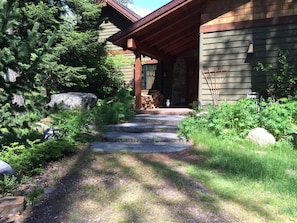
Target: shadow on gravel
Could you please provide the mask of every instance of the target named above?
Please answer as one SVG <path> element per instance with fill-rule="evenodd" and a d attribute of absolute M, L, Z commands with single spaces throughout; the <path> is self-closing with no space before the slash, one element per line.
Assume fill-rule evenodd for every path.
<path fill-rule="evenodd" d="M 72 201 L 67 198 L 72 196 L 69 195 L 75 194 L 79 189 L 78 184 L 81 178 L 80 173 L 82 169 L 90 168 L 90 162 L 88 162 L 90 153 L 90 150 L 84 148 L 79 154 L 75 162 L 66 176 L 59 180 L 53 189 L 52 193 L 45 195 L 44 199 L 37 206 L 33 206 L 29 211 L 31 213 L 27 213 L 28 216 L 24 223 L 53 223 L 57 222 L 62 223 L 61 219 L 65 219 L 68 217 L 64 215 L 67 213 L 68 206 L 71 207 L 71 203 Z"/>

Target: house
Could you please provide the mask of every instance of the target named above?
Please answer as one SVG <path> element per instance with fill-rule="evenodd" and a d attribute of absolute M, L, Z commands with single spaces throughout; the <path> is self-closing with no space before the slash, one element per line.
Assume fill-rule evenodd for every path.
<path fill-rule="evenodd" d="M 128 8 L 114 0 L 100 0 L 96 3 L 102 5 L 102 18 L 104 18 L 104 22 L 100 26 L 99 40 L 104 41 L 114 34 L 123 30 L 127 28 L 142 18 Z M 113 57 L 118 63 L 119 69 L 124 75 L 124 81 L 126 85 L 133 85 L 134 81 L 134 52 L 128 49 L 124 49 L 116 45 L 109 41 L 107 41 L 107 53 Z M 142 76 L 144 76 L 142 89 L 151 88 L 152 83 L 152 79 L 154 80 L 156 65 L 159 62 L 156 60 L 152 60 L 151 58 L 142 56 L 143 66 L 143 72 Z"/>
<path fill-rule="evenodd" d="M 297 50 L 297 0 L 173 0 L 147 16 L 137 21 L 125 29 L 107 39 L 120 47 L 133 51 L 135 55 L 135 83 L 136 107 L 141 108 L 141 83 L 142 75 L 141 56 L 146 55 L 159 61 L 154 82 L 152 87 L 162 92 L 166 98 L 170 99 L 173 106 L 187 106 L 194 101 L 199 101 L 200 105 L 216 104 L 226 100 L 233 101 L 246 97 L 251 91 L 264 96 L 267 83 L 265 74 L 257 72 L 255 68 L 257 62 L 272 63 L 276 60 L 278 49 L 290 49 L 295 55 Z"/>

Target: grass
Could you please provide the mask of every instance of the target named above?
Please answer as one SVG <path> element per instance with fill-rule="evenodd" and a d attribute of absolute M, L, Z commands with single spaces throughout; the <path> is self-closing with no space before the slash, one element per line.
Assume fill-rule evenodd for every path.
<path fill-rule="evenodd" d="M 245 213 L 260 219 L 265 219 L 274 222 L 292 222 L 297 216 L 297 151 L 292 149 L 291 145 L 285 142 L 279 143 L 273 146 L 262 148 L 245 141 L 232 142 L 228 140 L 219 139 L 206 133 L 201 133 L 193 137 L 198 149 L 192 151 L 197 155 L 205 157 L 202 162 L 198 162 L 187 166 L 187 170 L 189 174 L 214 192 L 223 201 L 222 205 L 230 211 L 235 209 L 237 213 Z"/>

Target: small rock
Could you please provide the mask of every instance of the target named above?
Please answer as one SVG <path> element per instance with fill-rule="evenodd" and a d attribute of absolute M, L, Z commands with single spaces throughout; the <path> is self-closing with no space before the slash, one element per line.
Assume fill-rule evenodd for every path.
<path fill-rule="evenodd" d="M 247 138 L 248 140 L 253 142 L 261 146 L 265 146 L 271 144 L 275 144 L 276 142 L 275 137 L 265 129 L 263 128 L 255 128 L 248 133 Z"/>
<path fill-rule="evenodd" d="M 7 220 L 11 218 L 15 215 L 24 211 L 26 202 L 25 201 L 25 197 L 21 196 L 17 196 L 13 197 L 14 196 L 10 196 L 6 197 L 0 198 L 0 220 L 3 219 Z M 10 222 L 9 220 L 8 222 Z"/>

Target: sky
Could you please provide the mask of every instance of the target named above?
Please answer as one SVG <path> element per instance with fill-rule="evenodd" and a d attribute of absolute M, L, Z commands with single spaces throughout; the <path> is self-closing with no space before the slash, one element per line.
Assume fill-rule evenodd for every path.
<path fill-rule="evenodd" d="M 139 15 L 143 17 L 161 7 L 170 2 L 172 1 L 170 0 L 133 0 L 133 4 L 132 5 L 128 5 L 129 8 Z"/>

